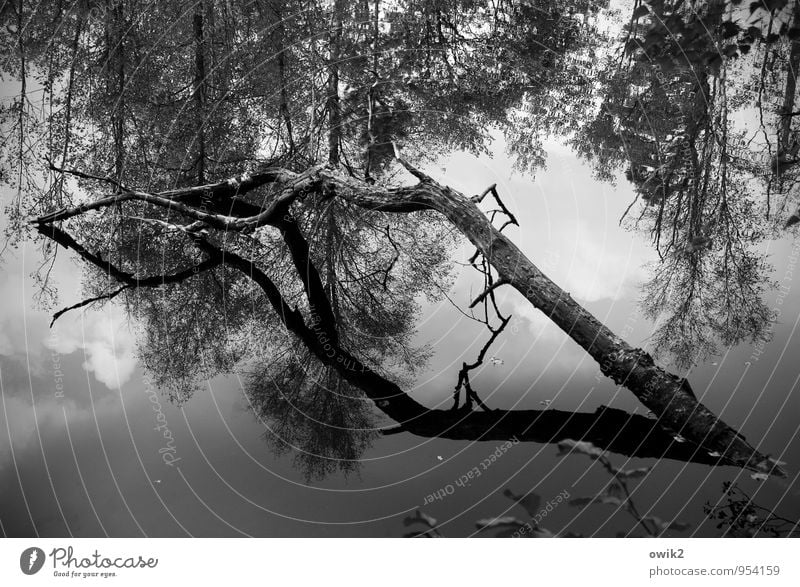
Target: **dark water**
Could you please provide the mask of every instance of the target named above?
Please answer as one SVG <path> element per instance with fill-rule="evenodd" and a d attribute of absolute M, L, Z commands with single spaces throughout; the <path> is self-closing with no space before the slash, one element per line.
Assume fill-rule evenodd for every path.
<path fill-rule="evenodd" d="M 381 105 L 389 110 L 377 132 L 404 143 L 437 181 L 471 195 L 494 183 L 519 225 L 503 231 L 558 285 L 631 345 L 656 352 L 660 362 L 689 380 L 699 400 L 762 452 L 786 463 L 787 478 L 754 479 L 751 471 L 668 459 L 633 459 L 610 450 L 606 456 L 617 469 L 652 468 L 642 479 L 627 482 L 638 513 L 690 525 L 665 535 L 719 536 L 731 531 L 708 519 L 703 507 L 728 504 L 722 484 L 733 481 L 760 509 L 747 526 L 765 536 L 776 515 L 787 521 L 780 533 L 788 536 L 800 515 L 798 413 L 800 299 L 794 290 L 800 256 L 794 228 L 784 226 L 798 202 L 797 117 L 782 116 L 780 108 L 799 109 L 791 84 L 800 53 L 791 39 L 793 2 L 772 14 L 777 38 L 762 14 L 736 16 L 737 6 L 713 3 L 701 24 L 719 33 L 698 35 L 694 20 L 680 26 L 668 4 L 627 32 L 640 5 L 576 3 L 570 9 L 589 18 L 554 13 L 567 7 L 520 4 L 515 22 L 500 26 L 507 47 L 463 47 L 453 83 L 434 84 L 444 65 L 414 57 L 394 64 L 405 91 L 387 83 Z M 72 253 L 42 251 L 41 242 L 26 234 L 4 253 L 0 342 L 2 384 L 0 524 L 6 536 L 399 536 L 411 530 L 402 521 L 420 508 L 446 536 L 477 536 L 476 520 L 526 513 L 502 492 L 537 493 L 548 510 L 540 526 L 560 535 L 642 535 L 631 515 L 610 504 L 575 507 L 563 502 L 607 490 L 610 477 L 599 462 L 577 453 L 561 457 L 555 443 L 444 440 L 403 433 L 381 436 L 374 431 L 395 424 L 364 397 L 332 401 L 282 379 L 282 331 L 232 285 L 218 295 L 210 281 L 157 294 L 141 293 L 66 313 L 49 329 L 52 312 L 102 291 L 106 284 Z M 593 359 L 516 292 L 498 289 L 498 305 L 513 318 L 472 377 L 472 386 L 491 408 L 593 413 L 604 405 L 646 418 L 648 411 L 629 391 L 601 375 Z M 409 337 L 408 348 L 430 345 L 430 359 L 399 362 L 404 391 L 429 408 L 449 408 L 461 363 L 475 360 L 488 333 L 433 290 L 441 281 L 449 298 L 463 309 L 483 289 L 483 278 L 465 263 L 474 249 L 456 238 L 446 256 L 456 263 L 449 283 L 444 262 L 425 283 L 414 273 L 393 291 L 414 319 L 398 333 Z M 173 241 L 105 240 L 114 223 L 107 218 L 75 229 L 108 256 L 151 271 L 182 259 Z M 230 129 L 231 151 L 262 155 L 243 133 L 245 115 L 227 113 L 222 99 L 203 136 L 210 146 Z M 357 46 L 340 44 L 342 60 L 340 98 L 361 99 L 369 86 Z M 192 178 L 136 168 L 125 181 L 157 190 L 194 184 Z M 75 160 L 113 168 L 113 143 L 106 135 L 99 153 L 77 145 Z M 327 76 L 326 70 L 304 77 L 293 70 L 305 49 L 299 45 L 289 53 L 295 100 L 305 97 L 303 83 Z M 135 110 L 147 101 L 132 90 L 128 117 L 186 121 L 175 112 Z M 384 344 L 368 338 L 364 318 L 353 318 L 357 351 L 368 353 Z M 341 149 L 355 158 L 362 119 L 352 113 Z M 393 31 L 379 26 L 380 73 L 388 76 Z M 198 147 L 178 129 L 161 146 L 189 157 Z M 373 150 L 373 176 L 388 182 L 392 164 L 386 148 Z M 3 202 L 10 202 L 3 225 L 14 236 L 17 190 L 4 186 Z M 305 21 L 288 19 L 285 43 L 308 34 Z M 132 129 L 126 156 L 141 164 L 136 149 L 148 143 Z M 480 15 L 451 22 L 480 37 Z M 41 275 L 48 272 L 59 298 L 43 297 Z M 309 115 L 294 102 L 291 110 L 297 134 Z M 315 164 L 329 155 L 306 150 L 294 160 Z M 206 175 L 227 178 L 237 157 Z M 351 390 L 327 380 L 323 389 L 347 397 Z M 87 108 L 74 116 L 114 126 Z M 12 103 L 20 84 L 8 80 L 6 93 Z M 244 69 L 258 67 L 227 46 Z M 95 197 L 82 183 L 72 197 Z M 435 228 L 420 224 L 417 243 Z M 345 19 L 345 39 L 359 28 Z M 23 211 L 36 215 L 44 211 L 26 203 Z M 674 35 L 659 33 L 659 18 Z M 312 217 L 304 230 L 324 225 Z M 439 10 L 426 3 L 408 10 Z M 397 349 L 382 350 L 389 363 Z M 346 234 L 335 245 L 346 250 Z"/>

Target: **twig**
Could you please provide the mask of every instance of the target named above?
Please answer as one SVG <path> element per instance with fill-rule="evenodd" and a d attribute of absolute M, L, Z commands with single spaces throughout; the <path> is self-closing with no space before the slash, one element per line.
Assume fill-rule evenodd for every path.
<path fill-rule="evenodd" d="M 103 300 L 108 300 L 112 299 L 124 291 L 134 286 L 127 284 L 109 293 L 87 299 L 73 305 L 60 310 L 54 314 L 50 323 L 49 327 L 52 328 L 56 320 L 61 316 L 69 311 L 83 307 L 95 302 Z"/>
<path fill-rule="evenodd" d="M 496 184 L 493 184 L 488 187 L 479 195 L 474 196 L 470 199 L 475 203 L 481 203 L 485 196 L 489 194 L 493 190 L 496 188 Z"/>
<path fill-rule="evenodd" d="M 501 278 L 492 284 L 486 289 L 471 303 L 469 307 L 473 308 L 482 301 L 486 299 L 486 297 L 493 293 L 495 289 L 503 285 L 509 284 L 511 282 L 505 278 Z"/>
<path fill-rule="evenodd" d="M 392 140 L 392 145 L 395 157 L 402 166 L 413 175 L 422 182 L 426 182 L 428 183 L 433 182 L 432 178 L 413 166 L 401 156 L 400 150 L 396 143 Z"/>
<path fill-rule="evenodd" d="M 498 193 L 496 188 L 496 184 L 491 184 L 481 195 L 472 197 L 471 199 L 475 204 L 480 203 L 490 192 L 496 202 L 500 206 L 501 210 L 509 219 L 503 226 L 504 229 L 506 225 L 511 224 L 518 226 L 520 226 L 516 218 L 505 205 Z"/>
<path fill-rule="evenodd" d="M 491 411 L 481 400 L 475 391 L 471 387 L 469 379 L 469 372 L 481 366 L 488 350 L 497 338 L 503 331 L 511 318 L 510 316 L 501 319 L 501 324 L 497 329 L 493 329 L 489 326 L 492 334 L 481 350 L 476 361 L 472 364 L 462 363 L 462 367 L 459 373 L 458 380 L 454 392 L 454 402 L 453 409 L 458 409 L 460 389 L 465 389 L 465 409 L 471 409 L 471 405 L 473 398 L 481 408 L 487 411 Z"/>
<path fill-rule="evenodd" d="M 55 165 L 49 157 L 45 158 L 48 163 L 50 169 L 59 173 L 71 175 L 84 179 L 99 181 L 111 184 L 120 191 L 127 192 L 131 191 L 122 183 L 112 178 L 105 176 L 100 176 L 77 170 L 62 168 Z"/>

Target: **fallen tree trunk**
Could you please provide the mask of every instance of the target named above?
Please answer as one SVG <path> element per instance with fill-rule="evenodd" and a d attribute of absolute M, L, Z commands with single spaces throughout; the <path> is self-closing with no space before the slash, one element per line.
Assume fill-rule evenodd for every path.
<path fill-rule="evenodd" d="M 611 331 L 552 281 L 537 267 L 502 233 L 492 225 L 473 200 L 446 186 L 442 185 L 405 163 L 407 167 L 420 181 L 415 187 L 398 190 L 380 190 L 360 188 L 353 181 L 330 178 L 336 192 L 353 203 L 375 210 L 399 212 L 423 208 L 437 211 L 443 215 L 478 249 L 497 272 L 499 278 L 513 287 L 596 360 L 602 373 L 629 390 L 658 417 L 660 424 L 678 435 L 721 454 L 732 464 L 766 473 L 786 475 L 773 460 L 759 453 L 739 434 L 698 401 L 685 381 L 655 364 L 653 358 L 642 349 L 632 347 Z"/>
<path fill-rule="evenodd" d="M 431 410 L 434 414 L 424 420 L 385 430 L 384 434 L 407 432 L 423 437 L 473 441 L 506 440 L 515 439 L 521 442 L 533 442 L 543 444 L 553 444 L 569 439 L 589 442 L 601 449 L 632 458 L 665 458 L 679 461 L 710 465 L 728 465 L 723 457 L 691 442 L 677 442 L 672 434 L 660 426 L 658 420 L 601 405 L 594 413 L 556 410 L 511 410 L 473 411 L 466 414 L 457 410 Z"/>
<path fill-rule="evenodd" d="M 322 335 L 329 336 L 331 328 L 315 330 L 306 326 L 302 317 L 282 301 L 278 292 L 245 260 L 220 250 L 205 241 L 201 246 L 208 254 L 207 260 L 177 273 L 139 277 L 119 269 L 101 256 L 88 251 L 66 232 L 54 226 L 42 224 L 38 226 L 39 231 L 67 249 L 73 251 L 124 285 L 107 295 L 89 299 L 59 311 L 54 316 L 54 320 L 67 311 L 104 299 L 111 299 L 126 289 L 142 287 L 158 287 L 187 280 L 226 261 L 246 273 L 259 283 L 288 330 L 300 337 L 319 360 L 337 366 L 341 376 L 359 387 L 388 416 L 400 423 L 397 427 L 381 430 L 384 435 L 408 433 L 423 437 L 473 441 L 512 440 L 550 444 L 569 439 L 590 442 L 601 449 L 632 458 L 662 458 L 713 466 L 729 464 L 722 456 L 692 442 L 679 442 L 654 419 L 603 406 L 592 413 L 571 412 L 559 410 L 501 410 L 481 411 L 428 409 L 414 400 L 392 382 L 373 372 L 354 358 L 343 354 L 334 338 L 329 339 L 336 345 L 336 354 L 326 350 Z"/>
<path fill-rule="evenodd" d="M 679 440 L 685 439 L 709 453 L 720 454 L 720 462 L 761 472 L 786 476 L 775 461 L 759 453 L 739 434 L 696 400 L 687 382 L 656 365 L 650 355 L 619 338 L 538 269 L 505 235 L 495 228 L 478 207 L 475 201 L 436 181 L 401 161 L 420 181 L 414 186 L 383 189 L 343 175 L 331 168 L 317 167 L 298 174 L 284 169 L 265 170 L 255 182 L 242 179 L 229 189 L 200 187 L 153 194 L 129 191 L 84 206 L 49 214 L 34 221 L 42 235 L 55 235 L 52 223 L 121 201 L 143 200 L 222 230 L 252 230 L 262 225 L 285 226 L 285 214 L 294 201 L 308 196 L 337 197 L 366 209 L 404 214 L 429 209 L 440 213 L 474 245 L 497 272 L 500 281 L 517 289 L 533 306 L 542 311 L 600 364 L 601 372 L 629 390 L 658 417 L 657 422 Z M 286 304 L 276 286 L 254 263 L 217 247 L 198 234 L 187 232 L 212 259 L 222 254 L 226 264 L 233 265 L 259 284 L 287 329 L 300 338 L 319 360 L 335 368 L 343 378 L 358 387 L 383 411 L 409 432 L 453 438 L 448 431 L 456 428 L 463 437 L 490 439 L 520 435 L 520 426 L 532 426 L 529 419 L 520 420 L 510 412 L 468 413 L 427 409 L 393 383 L 372 370 L 334 341 L 335 325 L 315 314 L 309 327 L 300 312 Z M 252 184 L 269 185 L 270 195 L 260 209 L 247 208 L 247 218 L 222 212 L 233 198 L 239 198 Z M 187 200 L 200 192 L 218 208 L 210 212 L 192 207 Z M 316 289 L 306 284 L 309 293 Z M 320 300 L 309 299 L 313 306 Z"/>

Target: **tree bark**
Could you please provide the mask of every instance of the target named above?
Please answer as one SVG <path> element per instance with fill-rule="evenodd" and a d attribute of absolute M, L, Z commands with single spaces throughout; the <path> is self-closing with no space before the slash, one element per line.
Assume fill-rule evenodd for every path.
<path fill-rule="evenodd" d="M 326 105 L 328 112 L 329 127 L 328 132 L 329 164 L 335 166 L 339 165 L 340 159 L 341 125 L 341 116 L 339 92 L 339 70 L 340 46 L 343 24 L 342 19 L 343 5 L 342 0 L 335 0 L 334 4 L 333 23 L 329 35 L 329 61 L 328 65 L 329 73 Z"/>
<path fill-rule="evenodd" d="M 116 76 L 116 101 L 113 105 L 112 112 L 112 129 L 114 141 L 114 168 L 117 181 L 122 181 L 124 172 L 125 112 L 126 58 L 125 47 L 124 2 L 111 3 L 108 19 L 112 21 L 109 27 L 112 31 L 108 45 L 109 61 L 113 60 Z"/>
<path fill-rule="evenodd" d="M 271 8 L 277 20 L 275 28 L 275 42 L 277 46 L 277 54 L 278 74 L 280 90 L 279 116 L 283 119 L 286 129 L 290 156 L 295 152 L 295 148 L 291 116 L 288 105 L 288 95 L 286 73 L 286 56 L 288 50 L 286 44 L 287 33 L 280 2 L 271 2 Z"/>
<path fill-rule="evenodd" d="M 781 117 L 779 143 L 779 151 L 788 151 L 790 146 L 792 113 L 796 97 L 797 89 L 797 80 L 800 75 L 800 39 L 795 39 L 790 42 L 791 46 L 788 62 L 788 69 L 783 102 L 781 112 Z M 800 26 L 800 0 L 795 0 L 794 6 L 793 25 L 796 27 Z"/>
<path fill-rule="evenodd" d="M 206 50 L 204 22 L 206 8 L 204 0 L 199 0 L 196 5 L 193 20 L 195 51 L 195 74 L 193 84 L 193 89 L 197 112 L 197 130 L 198 152 L 196 164 L 196 182 L 199 186 L 205 183 L 206 144 L 204 127 L 205 123 L 206 99 L 206 73 L 205 58 Z"/>

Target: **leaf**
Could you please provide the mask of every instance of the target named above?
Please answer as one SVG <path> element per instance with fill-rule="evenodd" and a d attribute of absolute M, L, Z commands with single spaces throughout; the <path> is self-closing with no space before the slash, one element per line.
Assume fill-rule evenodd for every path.
<path fill-rule="evenodd" d="M 783 9 L 787 4 L 787 0 L 762 0 L 765 7 L 768 11 L 779 11 Z"/>
<path fill-rule="evenodd" d="M 506 529 L 513 528 L 515 531 L 526 526 L 523 522 L 512 516 L 504 516 L 506 517 L 487 518 L 476 521 L 476 526 L 478 530 L 501 529 Z"/>
<path fill-rule="evenodd" d="M 540 527 L 535 527 L 533 531 L 526 535 L 535 538 L 548 538 L 557 537 L 552 532 L 544 528 Z"/>
<path fill-rule="evenodd" d="M 616 475 L 621 478 L 626 479 L 637 479 L 645 477 L 652 469 L 652 467 L 643 467 L 641 468 L 634 469 L 623 471 L 618 471 Z"/>
<path fill-rule="evenodd" d="M 420 510 L 415 511 L 415 516 L 410 516 L 405 518 L 403 522 L 405 526 L 409 526 L 415 523 L 422 523 L 426 525 L 431 528 L 436 528 L 437 520 L 426 514 Z"/>
<path fill-rule="evenodd" d="M 709 53 L 706 58 L 706 65 L 711 73 L 715 75 L 719 74 L 720 67 L 722 64 L 722 60 L 721 56 L 717 53 Z M 683 439 L 679 436 L 675 438 L 681 438 L 678 442 L 683 442 Z"/>
<path fill-rule="evenodd" d="M 532 491 L 523 495 L 515 495 L 509 488 L 503 491 L 503 495 L 515 502 L 519 505 L 524 508 L 528 515 L 532 517 L 536 515 L 540 509 L 541 497 Z"/>
<path fill-rule="evenodd" d="M 642 522 L 649 522 L 656 526 L 660 531 L 664 530 L 667 524 L 664 523 L 663 520 L 658 517 L 654 516 L 646 516 L 642 518 Z"/>
<path fill-rule="evenodd" d="M 603 494 L 589 497 L 581 497 L 575 498 L 569 501 L 569 505 L 576 507 L 584 507 L 595 503 L 600 504 L 613 505 L 619 507 L 623 507 L 623 501 L 616 497 Z"/>
<path fill-rule="evenodd" d="M 642 519 L 642 521 L 652 523 L 657 529 L 659 535 L 668 530 L 679 531 L 684 531 L 692 528 L 691 524 L 676 521 L 666 522 L 655 516 L 647 516 Z"/>
<path fill-rule="evenodd" d="M 725 39 L 738 35 L 741 29 L 737 24 L 731 21 L 727 21 L 722 23 L 722 37 Z"/>
<path fill-rule="evenodd" d="M 590 504 L 594 501 L 595 497 L 579 497 L 573 499 L 569 501 L 569 505 L 576 507 L 584 507 Z"/>
<path fill-rule="evenodd" d="M 558 443 L 559 452 L 557 456 L 563 456 L 575 452 L 586 455 L 593 459 L 599 458 L 603 453 L 603 451 L 589 442 L 577 441 L 570 439 L 566 439 Z"/>
<path fill-rule="evenodd" d="M 612 505 L 618 507 L 624 507 L 624 501 L 614 496 L 603 495 L 599 496 L 595 499 L 595 503 L 598 503 L 608 505 Z"/>

